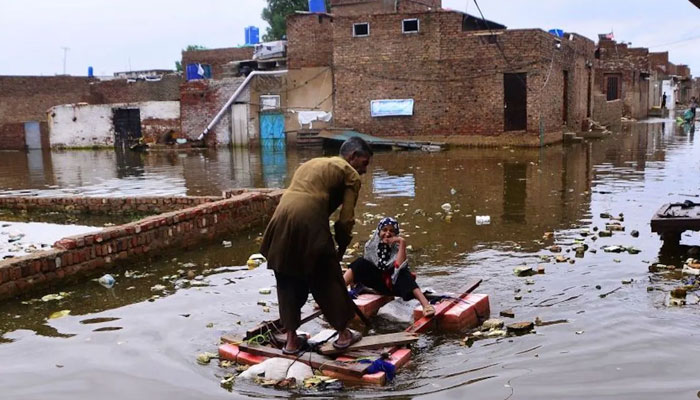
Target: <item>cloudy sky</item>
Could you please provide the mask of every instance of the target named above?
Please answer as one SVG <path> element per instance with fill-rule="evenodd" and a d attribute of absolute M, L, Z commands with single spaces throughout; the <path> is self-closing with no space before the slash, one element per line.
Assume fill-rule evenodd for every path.
<path fill-rule="evenodd" d="M 252 24 L 261 28 L 261 35 L 266 25 L 259 16 L 266 0 L 118 0 L 0 0 L 0 36 L 2 43 L 0 54 L 0 75 L 51 75 L 63 73 L 65 53 L 66 73 L 73 75 L 86 75 L 88 66 L 93 66 L 97 75 L 110 75 L 116 71 L 150 69 L 172 69 L 183 48 L 190 44 L 198 44 L 211 48 L 236 46 L 244 43 L 244 27 Z M 617 41 L 632 42 L 633 46 L 650 47 L 652 51 L 670 51 L 671 62 L 690 65 L 695 76 L 700 76 L 700 11 L 687 0 L 597 0 L 575 1 L 549 0 L 480 0 L 479 4 L 486 18 L 506 25 L 510 28 L 558 28 L 579 33 L 593 39 L 600 33 L 613 31 Z M 443 0 L 443 6 L 479 15 L 473 0 Z"/>

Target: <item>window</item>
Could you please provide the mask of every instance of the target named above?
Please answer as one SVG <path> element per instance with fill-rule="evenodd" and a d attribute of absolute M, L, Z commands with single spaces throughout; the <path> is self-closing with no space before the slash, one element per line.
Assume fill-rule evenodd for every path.
<path fill-rule="evenodd" d="M 353 37 L 365 37 L 369 36 L 369 23 L 357 23 L 353 24 Z"/>
<path fill-rule="evenodd" d="M 405 33 L 418 33 L 419 31 L 419 20 L 417 19 L 404 19 L 402 22 L 402 32 Z"/>

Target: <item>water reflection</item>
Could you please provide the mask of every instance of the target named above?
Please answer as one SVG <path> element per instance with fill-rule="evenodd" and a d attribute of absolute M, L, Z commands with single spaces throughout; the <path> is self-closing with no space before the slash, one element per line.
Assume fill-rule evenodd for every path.
<path fill-rule="evenodd" d="M 415 197 L 415 178 L 413 174 L 409 173 L 410 174 L 389 175 L 389 173 L 381 168 L 377 168 L 374 172 L 372 178 L 373 182 L 372 190 L 373 194 L 379 197 Z"/>
<path fill-rule="evenodd" d="M 648 266 L 658 255 L 660 240 L 647 226 L 652 212 L 662 203 L 685 199 L 699 188 L 697 145 L 669 122 L 628 124 L 609 138 L 568 146 L 551 146 L 541 149 L 460 149 L 437 153 L 407 152 L 377 152 L 364 180 L 357 211 L 356 240 L 361 243 L 375 228 L 378 215 L 397 215 L 411 247 L 410 258 L 422 286 L 448 290 L 470 277 L 484 277 L 480 292 L 489 293 L 492 313 L 512 308 L 520 321 L 568 319 L 571 323 L 537 328 L 537 334 L 505 340 L 483 340 L 469 348 L 458 345 L 459 336 L 434 333 L 420 338 L 413 362 L 402 371 L 395 385 L 386 390 L 350 388 L 350 395 L 360 397 L 428 395 L 461 398 L 505 397 L 532 398 L 667 398 L 670 386 L 679 397 L 692 397 L 697 391 L 698 360 L 686 356 L 695 350 L 693 338 L 699 304 L 678 310 L 666 307 L 667 288 L 681 284 L 679 276 L 648 274 Z M 222 333 L 238 334 L 276 313 L 275 298 L 258 291 L 275 283 L 269 270 L 217 272 L 216 267 L 242 264 L 255 251 L 262 227 L 234 238 L 231 249 L 217 244 L 170 253 L 114 270 L 118 285 L 111 291 L 89 281 L 67 288 L 71 295 L 56 303 L 0 303 L 0 331 L 13 343 L 0 345 L 1 357 L 18 361 L 9 366 L 3 387 L 11 395 L 36 385 L 35 375 L 68 377 L 53 367 L 66 361 L 58 359 L 41 364 L 22 365 L 27 350 L 42 351 L 48 356 L 92 353 L 72 365 L 71 374 L 101 371 L 94 379 L 120 376 L 124 385 L 140 391 L 152 390 L 161 397 L 180 381 L 189 383 L 177 393 L 184 398 L 205 392 L 212 397 L 230 396 L 217 387 L 223 370 L 214 365 L 192 369 L 194 354 L 213 350 Z M 184 153 L 154 152 L 142 156 L 142 175 L 117 177 L 117 158 L 107 153 L 51 153 L 43 158 L 44 181 L 30 182 L 27 154 L 18 152 L 14 165 L 0 159 L 10 176 L 0 176 L 2 187 L 54 193 L 70 184 L 86 193 L 122 191 L 136 178 L 141 186 L 127 188 L 132 193 L 150 193 L 155 189 L 185 194 L 218 194 L 220 190 L 238 186 L 286 185 L 296 166 L 322 152 L 289 150 L 284 157 L 240 150 L 213 150 Z M 623 214 L 627 231 L 596 240 L 580 235 L 581 229 L 604 228 L 602 213 Z M 551 254 L 546 248 L 555 242 L 565 248 L 560 254 L 574 259 L 567 251 L 575 241 L 584 241 L 598 253 L 588 252 L 572 264 L 542 261 Z M 179 271 L 192 267 L 210 286 L 184 288 L 177 286 Z M 237 382 L 233 391 L 253 396 L 289 396 L 282 392 Z M 531 277 L 532 284 L 512 274 L 512 267 L 543 264 L 547 274 Z M 605 253 L 602 248 L 609 245 L 634 246 L 642 251 L 637 255 Z M 397 330 L 398 321 L 379 315 L 378 329 Z M 75 315 L 48 321 L 50 313 L 67 308 Z M 102 174 L 85 167 L 78 173 L 65 170 L 90 163 L 101 166 Z M 132 373 L 148 383 L 121 374 L 123 365 L 134 365 Z M 491 225 L 475 225 L 475 215 L 490 215 Z M 554 231 L 555 239 L 542 241 L 543 232 Z M 37 337 L 33 335 L 77 335 L 72 338 Z M 697 241 L 696 235 L 683 238 L 685 246 Z M 89 326 L 80 322 L 87 319 L 105 318 Z M 450 219 L 440 206 L 451 203 Z M 679 254 L 659 259 L 677 263 Z M 125 269 L 150 274 L 136 278 Z M 272 307 L 271 313 L 264 312 L 258 301 Z M 89 346 L 102 339 L 111 346 Z M 167 286 L 162 292 L 151 290 L 156 285 Z M 688 367 L 676 368 L 681 358 Z M 638 229 L 639 238 L 628 234 Z M 119 398 L 112 391 L 106 397 Z"/>

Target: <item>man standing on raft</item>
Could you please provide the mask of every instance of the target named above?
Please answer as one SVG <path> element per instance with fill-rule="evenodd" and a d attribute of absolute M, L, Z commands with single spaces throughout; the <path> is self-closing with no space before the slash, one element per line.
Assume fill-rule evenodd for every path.
<path fill-rule="evenodd" d="M 300 324 L 301 307 L 306 303 L 310 291 L 331 326 L 338 331 L 338 337 L 333 343 L 335 348 L 344 349 L 361 339 L 361 335 L 351 331 L 346 327 L 354 316 L 354 306 L 347 292 L 339 262 L 352 238 L 351 234 L 354 223 L 354 210 L 361 185 L 360 176 L 365 173 L 373 153 L 369 144 L 359 137 L 351 137 L 342 144 L 339 156 L 314 158 L 300 165 L 294 174 L 291 182 L 266 229 L 260 251 L 268 259 L 268 268 L 274 270 L 277 285 L 280 319 L 287 332 L 287 342 L 282 351 L 286 354 L 298 354 L 306 349 L 306 338 L 295 333 Z M 337 251 L 327 218 L 340 206 L 340 215 L 334 226 Z"/>

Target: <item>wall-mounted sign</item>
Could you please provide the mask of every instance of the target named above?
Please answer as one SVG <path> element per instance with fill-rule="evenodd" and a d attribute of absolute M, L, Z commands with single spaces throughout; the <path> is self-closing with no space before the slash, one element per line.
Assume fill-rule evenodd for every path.
<path fill-rule="evenodd" d="M 260 98 L 261 111 L 270 110 L 274 110 L 279 109 L 281 104 L 280 99 L 280 95 L 261 95 Z"/>
<path fill-rule="evenodd" d="M 383 99 L 381 100 L 371 100 L 371 116 L 374 117 L 397 116 L 413 116 L 413 111 L 414 99 Z"/>

